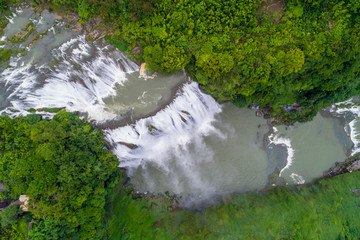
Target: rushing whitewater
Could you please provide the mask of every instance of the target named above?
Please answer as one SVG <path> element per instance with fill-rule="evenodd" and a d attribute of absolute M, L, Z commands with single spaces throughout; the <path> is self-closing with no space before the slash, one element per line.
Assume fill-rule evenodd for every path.
<path fill-rule="evenodd" d="M 178 194 L 183 193 L 184 189 L 190 189 L 195 192 L 202 192 L 208 190 L 211 186 L 207 179 L 202 178 L 199 171 L 197 171 L 198 166 L 202 164 L 206 164 L 213 159 L 213 153 L 212 149 L 208 148 L 204 142 L 204 136 L 208 136 L 212 134 L 221 139 L 226 137 L 211 124 L 215 121 L 215 115 L 221 111 L 221 106 L 211 97 L 202 93 L 196 83 L 184 85 L 182 93 L 178 95 L 175 101 L 163 110 L 158 113 L 153 117 L 137 121 L 136 125 L 123 127 L 118 129 L 105 131 L 108 141 L 114 143 L 114 151 L 121 161 L 121 165 L 130 169 L 130 175 L 134 175 L 135 169 L 140 166 L 145 169 L 149 163 L 156 165 L 159 174 L 166 176 L 170 176 L 167 180 L 168 188 L 161 191 L 170 191 Z M 156 188 L 154 178 L 147 177 L 147 189 L 151 191 L 160 190 Z M 129 147 L 120 143 L 129 143 L 135 145 L 134 149 L 129 149 Z M 175 167 L 177 171 L 182 172 L 182 176 L 173 172 Z M 147 175 L 149 174 L 146 170 L 143 174 Z"/>

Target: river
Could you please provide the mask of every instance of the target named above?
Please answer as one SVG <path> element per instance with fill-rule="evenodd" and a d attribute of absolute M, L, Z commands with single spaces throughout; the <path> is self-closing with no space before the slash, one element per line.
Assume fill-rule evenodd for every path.
<path fill-rule="evenodd" d="M 272 126 L 264 119 L 256 116 L 255 109 L 240 109 L 229 103 L 219 104 L 211 97 L 200 90 L 197 83 L 193 82 L 181 71 L 170 74 L 148 73 L 151 78 L 143 78 L 139 73 L 140 67 L 121 52 L 109 45 L 103 40 L 87 41 L 85 37 L 73 31 L 64 23 L 57 20 L 54 15 L 45 11 L 38 15 L 29 9 L 17 9 L 9 18 L 9 23 L 1 37 L 1 48 L 24 49 L 0 66 L 0 114 L 14 117 L 29 114 L 28 109 L 35 109 L 57 107 L 80 113 L 82 117 L 102 128 L 107 141 L 121 161 L 120 166 L 125 168 L 136 190 L 140 192 L 165 193 L 178 194 L 183 200 L 183 204 L 206 201 L 225 194 L 261 190 L 269 184 L 303 184 L 318 178 L 336 162 L 341 161 L 360 150 L 360 109 L 355 98 L 344 103 L 339 103 L 321 111 L 312 121 L 291 126 Z M 34 30 L 27 39 L 20 43 L 14 43 L 8 40 L 31 23 L 35 24 Z M 275 181 L 269 181 L 269 176 L 276 173 L 281 177 Z M 48 118 L 53 114 L 36 111 Z"/>

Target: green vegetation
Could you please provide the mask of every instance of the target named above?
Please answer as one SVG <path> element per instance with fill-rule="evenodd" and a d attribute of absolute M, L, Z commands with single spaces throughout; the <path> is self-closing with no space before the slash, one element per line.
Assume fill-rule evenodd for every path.
<path fill-rule="evenodd" d="M 280 117 L 282 121 L 309 120 L 322 108 L 334 102 L 343 100 L 360 92 L 359 77 L 359 19 L 357 15 L 359 4 L 353 1 L 286 1 L 286 6 L 282 6 L 280 1 L 273 2 L 284 9 L 271 16 L 265 4 L 258 0 L 236 1 L 169 1 L 163 0 L 140 10 L 134 16 L 129 6 L 130 2 L 138 2 L 137 6 L 142 6 L 140 1 L 128 1 L 128 14 L 119 15 L 118 23 L 122 33 L 119 37 L 132 49 L 138 46 L 144 50 L 137 58 L 147 62 L 148 69 L 168 72 L 185 67 L 190 76 L 201 84 L 204 89 L 221 101 L 230 100 L 241 107 L 254 102 L 264 107 L 270 107 L 272 113 Z M 302 108 L 289 114 L 279 106 L 290 104 L 299 103 Z"/>
<path fill-rule="evenodd" d="M 275 188 L 266 193 L 250 194 L 244 196 L 227 199 L 225 204 L 207 209 L 205 215 L 209 229 L 218 229 L 214 236 L 220 236 L 227 233 L 230 239 L 236 236 L 240 239 L 279 239 L 283 238 L 292 239 L 356 239 L 359 235 L 360 224 L 359 217 L 359 205 L 360 200 L 359 196 L 351 191 L 359 187 L 359 172 L 351 175 L 343 175 L 332 179 L 322 180 L 315 185 L 311 185 L 303 187 L 285 188 Z M 241 227 L 237 232 L 235 227 L 240 225 Z"/>
<path fill-rule="evenodd" d="M 111 38 L 107 36 L 105 39 L 108 43 L 112 45 L 121 51 L 126 53 L 131 59 L 133 59 L 135 58 L 132 52 L 129 50 L 127 42 L 122 41 L 116 38 Z"/>
<path fill-rule="evenodd" d="M 17 220 L 17 218 L 19 214 L 19 207 L 17 206 L 12 206 L 7 208 L 6 208 L 0 212 L 1 222 L 0 220 L 1 226 L 2 227 L 6 227 L 6 226 L 15 224 Z"/>
<path fill-rule="evenodd" d="M 22 30 L 22 32 L 19 32 L 16 34 L 10 39 L 8 40 L 12 43 L 21 43 L 27 40 L 27 39 L 35 29 L 35 25 L 34 23 L 30 21 Z"/>
<path fill-rule="evenodd" d="M 8 49 L 0 48 L 0 64 L 4 62 L 7 62 L 10 58 L 13 53 L 17 51 L 10 49 Z"/>
<path fill-rule="evenodd" d="M 37 112 L 35 111 L 43 112 L 56 113 L 62 110 L 64 108 L 40 108 L 36 109 L 32 108 L 27 110 L 29 112 Z"/>
<path fill-rule="evenodd" d="M 4 183 L 6 191 L 0 192 L 2 201 L 15 201 L 21 195 L 27 195 L 31 199 L 28 206 L 30 213 L 25 213 L 31 218 L 24 218 L 16 206 L 6 208 L 1 211 L 0 218 L 2 237 L 6 239 L 15 234 L 25 237 L 21 232 L 27 233 L 27 226 L 25 231 L 20 231 L 32 220 L 32 228 L 28 236 L 34 239 L 104 239 L 106 232 L 104 222 L 106 198 L 117 184 L 119 177 L 118 159 L 113 156 L 111 152 L 104 150 L 105 144 L 101 130 L 94 129 L 87 123 L 79 119 L 73 114 L 61 111 L 56 114 L 52 120 L 42 120 L 41 115 L 32 114 L 12 120 L 8 117 L 0 117 L 0 183 Z M 15 227 L 22 228 L 16 231 Z"/>
<path fill-rule="evenodd" d="M 157 131 L 158 130 L 155 126 L 151 125 L 148 126 L 148 131 L 151 132 L 155 130 Z"/>
<path fill-rule="evenodd" d="M 120 185 L 120 191 L 118 191 L 113 200 L 110 211 L 111 217 L 109 224 L 110 239 L 114 240 L 123 239 L 172 239 L 171 233 L 164 229 L 157 227 L 157 220 L 162 218 L 170 213 L 168 206 L 170 201 L 166 201 L 166 199 L 162 197 L 145 200 L 141 198 L 134 199 L 132 195 L 123 190 Z"/>
<path fill-rule="evenodd" d="M 112 218 L 111 222 L 112 239 L 327 239 L 357 239 L 360 235 L 360 195 L 356 190 L 360 185 L 360 172 L 349 174 L 341 175 L 328 179 L 324 179 L 313 185 L 290 187 L 276 187 L 265 192 L 251 193 L 227 197 L 220 203 L 195 212 L 176 209 L 166 208 L 166 204 L 159 202 L 153 203 L 154 199 L 133 199 L 121 192 L 115 197 L 112 210 Z"/>
<path fill-rule="evenodd" d="M 5 0 L 0 0 L 0 13 L 2 13 L 8 8 L 7 3 L 7 1 Z"/>

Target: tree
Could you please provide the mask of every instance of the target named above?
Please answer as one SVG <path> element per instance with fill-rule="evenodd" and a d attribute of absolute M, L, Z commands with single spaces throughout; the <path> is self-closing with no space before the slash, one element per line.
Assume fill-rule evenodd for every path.
<path fill-rule="evenodd" d="M 119 161 L 111 152 L 105 150 L 105 142 L 101 131 L 92 128 L 90 124 L 84 122 L 71 113 L 60 111 L 50 120 L 42 120 L 34 115 L 12 119 L 8 117 L 0 117 L 0 181 L 4 183 L 12 198 L 16 198 L 21 194 L 29 195 L 29 210 L 37 223 L 33 235 L 40 239 L 44 238 L 40 236 L 53 236 L 53 240 L 58 236 L 65 236 L 64 238 L 98 239 L 103 239 L 105 232 L 104 228 L 105 200 L 108 193 L 115 186 Z M 58 227 L 60 231 L 52 231 Z M 4 219 L 14 219 L 9 217 Z"/>
<path fill-rule="evenodd" d="M 19 206 L 11 206 L 6 208 L 1 211 L 0 210 L 0 215 L 1 221 L 0 219 L 1 227 L 6 227 L 10 225 L 13 225 L 17 220 L 18 216 L 20 212 L 19 210 Z"/>

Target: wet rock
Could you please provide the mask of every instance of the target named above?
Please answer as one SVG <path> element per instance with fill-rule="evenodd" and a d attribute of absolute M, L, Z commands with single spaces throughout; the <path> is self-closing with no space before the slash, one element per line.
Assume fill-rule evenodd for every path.
<path fill-rule="evenodd" d="M 184 117 L 180 116 L 181 119 L 185 124 L 187 121 Z"/>
<path fill-rule="evenodd" d="M 129 148 L 132 149 L 138 148 L 137 147 L 137 145 L 129 143 L 123 142 L 118 142 L 119 144 L 124 145 Z"/>
<path fill-rule="evenodd" d="M 186 111 L 182 110 L 181 112 L 187 115 L 191 115 Z"/>
<path fill-rule="evenodd" d="M 158 130 L 155 126 L 151 125 L 148 125 L 148 131 L 151 132 L 154 130 Z"/>

